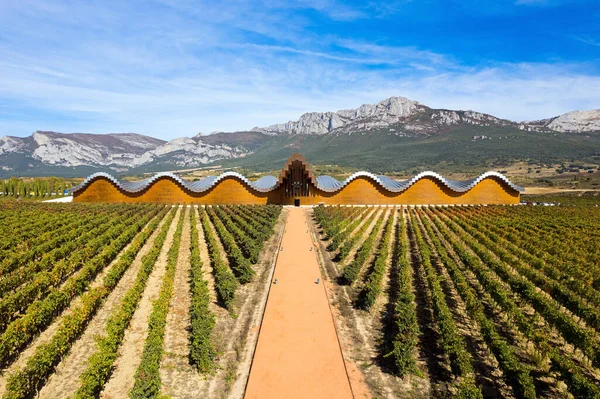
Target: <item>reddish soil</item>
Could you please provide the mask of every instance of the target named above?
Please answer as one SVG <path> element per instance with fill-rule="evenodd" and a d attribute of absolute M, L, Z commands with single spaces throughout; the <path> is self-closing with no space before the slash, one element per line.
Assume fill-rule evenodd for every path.
<path fill-rule="evenodd" d="M 352 398 L 353 396 L 321 275 L 315 248 L 308 229 L 308 214 L 304 208 L 291 208 L 289 214 L 273 279 L 277 279 L 277 284 L 272 284 L 270 290 L 256 350 L 251 369 L 245 397 L 249 399 L 291 398 Z M 321 278 L 321 284 L 316 284 L 317 278 Z"/>

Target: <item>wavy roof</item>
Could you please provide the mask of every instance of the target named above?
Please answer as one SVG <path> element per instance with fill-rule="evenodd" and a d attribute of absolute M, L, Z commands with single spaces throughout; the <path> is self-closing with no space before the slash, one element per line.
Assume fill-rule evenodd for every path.
<path fill-rule="evenodd" d="M 462 193 L 470 190 L 483 180 L 491 177 L 499 179 L 516 191 L 523 192 L 523 188 L 514 184 L 507 178 L 503 175 L 497 172 L 491 171 L 485 173 L 476 178 L 464 181 L 459 181 L 447 179 L 440 175 L 434 172 L 428 171 L 420 173 L 412 178 L 407 180 L 396 180 L 383 175 L 375 175 L 369 172 L 360 171 L 355 173 L 341 182 L 329 176 L 321 176 L 317 178 L 318 188 L 324 191 L 330 192 L 334 192 L 339 190 L 357 178 L 364 177 L 372 179 L 383 188 L 391 192 L 398 193 L 404 191 L 421 179 L 428 177 L 438 181 L 455 192 Z"/>
<path fill-rule="evenodd" d="M 278 184 L 277 178 L 270 176 L 265 176 L 255 181 L 251 181 L 242 175 L 236 172 L 226 172 L 218 176 L 208 176 L 203 179 L 196 181 L 189 181 L 169 172 L 164 172 L 158 173 L 147 179 L 133 182 L 121 181 L 118 180 L 108 173 L 99 172 L 93 174 L 88 177 L 79 185 L 71 189 L 73 193 L 81 191 L 94 181 L 101 178 L 107 179 L 120 189 L 126 192 L 133 193 L 138 193 L 150 187 L 158 180 L 162 178 L 167 178 L 172 180 L 184 188 L 192 192 L 199 193 L 209 190 L 223 180 L 229 177 L 237 178 L 255 190 L 261 192 L 268 192 L 275 188 Z"/>
<path fill-rule="evenodd" d="M 210 176 L 198 181 L 189 181 L 169 172 L 158 173 L 150 178 L 135 182 L 119 181 L 108 173 L 99 172 L 91 175 L 76 187 L 72 188 L 71 192 L 75 193 L 83 190 L 95 180 L 105 178 L 123 191 L 131 193 L 138 193 L 152 186 L 158 179 L 167 178 L 172 180 L 185 189 L 194 193 L 201 193 L 209 190 L 223 180 L 231 177 L 239 180 L 256 191 L 265 193 L 277 189 L 282 183 L 283 179 L 272 176 L 265 176 L 255 181 L 251 181 L 239 173 L 233 172 L 227 172 L 217 176 Z M 524 192 L 523 188 L 513 184 L 503 175 L 493 171 L 485 173 L 476 178 L 464 181 L 458 181 L 447 179 L 436 173 L 427 171 L 423 172 L 408 180 L 396 180 L 386 176 L 373 174 L 368 172 L 357 172 L 344 180 L 340 181 L 328 175 L 316 177 L 316 187 L 320 190 L 327 192 L 335 192 L 340 190 L 357 178 L 367 178 L 373 180 L 383 188 L 391 192 L 399 193 L 404 191 L 421 179 L 428 177 L 438 181 L 453 191 L 460 193 L 467 192 L 483 180 L 487 178 L 497 178 L 518 192 Z"/>

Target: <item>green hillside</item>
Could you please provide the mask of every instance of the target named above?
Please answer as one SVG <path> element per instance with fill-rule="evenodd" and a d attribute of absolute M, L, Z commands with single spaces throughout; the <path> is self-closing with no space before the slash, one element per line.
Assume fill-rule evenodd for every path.
<path fill-rule="evenodd" d="M 336 135 L 293 135 L 273 136 L 255 149 L 254 153 L 244 158 L 216 162 L 225 167 L 242 167 L 259 171 L 278 169 L 293 152 L 301 152 L 311 164 L 332 164 L 381 173 L 433 169 L 437 171 L 468 172 L 502 168 L 518 161 L 527 161 L 533 164 L 557 164 L 575 162 L 584 162 L 600 164 L 600 134 L 546 133 L 525 132 L 515 128 L 498 126 L 488 127 L 464 125 L 439 134 L 424 136 L 403 137 L 386 130 Z M 488 138 L 474 140 L 473 136 L 483 136 Z"/>

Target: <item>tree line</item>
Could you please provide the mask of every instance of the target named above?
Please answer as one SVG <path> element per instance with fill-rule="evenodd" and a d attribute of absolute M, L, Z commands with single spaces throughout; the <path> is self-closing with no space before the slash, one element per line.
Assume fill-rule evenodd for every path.
<path fill-rule="evenodd" d="M 51 178 L 44 178 L 22 179 L 13 177 L 7 180 L 0 180 L 0 196 L 23 197 L 41 197 L 54 195 L 64 195 L 64 191 L 77 185 L 77 182 L 53 177 Z"/>

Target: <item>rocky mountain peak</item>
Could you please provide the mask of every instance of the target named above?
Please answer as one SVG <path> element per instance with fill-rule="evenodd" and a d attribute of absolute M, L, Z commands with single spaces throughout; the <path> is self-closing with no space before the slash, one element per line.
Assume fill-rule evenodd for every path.
<path fill-rule="evenodd" d="M 26 141 L 22 138 L 10 136 L 2 136 L 0 139 L 0 154 L 12 153 L 21 151 L 26 145 Z"/>
<path fill-rule="evenodd" d="M 410 116 L 417 110 L 424 107 L 417 102 L 403 97 L 391 97 L 376 104 L 364 104 L 355 109 L 346 109 L 333 112 L 311 112 L 303 114 L 297 121 L 291 121 L 281 124 L 277 124 L 262 128 L 258 127 L 251 130 L 268 134 L 326 134 L 338 130 L 346 131 L 354 127 L 368 129 L 375 127 L 382 127 L 397 123 L 404 118 Z"/>
<path fill-rule="evenodd" d="M 512 126 L 526 131 L 549 132 L 553 131 L 578 133 L 600 131 L 600 110 L 584 111 L 573 111 L 554 118 L 536 121 L 519 123 L 512 121 L 495 117 L 491 115 L 470 110 L 462 111 L 443 109 L 432 109 L 417 102 L 404 97 L 391 97 L 374 104 L 364 104 L 355 109 L 345 109 L 332 112 L 309 112 L 302 115 L 295 121 L 263 127 L 256 127 L 251 131 L 260 132 L 268 135 L 289 134 L 314 134 L 319 135 L 331 133 L 349 133 L 389 128 L 393 132 L 400 134 L 433 134 L 443 131 L 445 127 L 462 124 L 480 126 Z"/>
<path fill-rule="evenodd" d="M 224 159 L 245 157 L 263 148 L 272 135 L 343 135 L 364 134 L 370 130 L 389 136 L 405 137 L 410 136 L 449 134 L 466 126 L 475 126 L 483 133 L 489 128 L 500 126 L 533 132 L 546 133 L 558 132 L 587 133 L 600 132 L 600 110 L 574 111 L 548 119 L 519 123 L 478 112 L 431 108 L 403 97 L 391 97 L 374 104 L 365 104 L 353 109 L 344 109 L 333 112 L 309 112 L 302 115 L 298 120 L 240 132 L 228 133 L 216 132 L 206 135 L 199 133 L 192 137 L 182 137 L 167 141 L 133 133 L 90 134 L 86 133 L 62 133 L 38 130 L 28 137 L 0 136 L 0 174 L 42 171 L 45 175 L 52 167 L 60 168 L 111 169 L 117 171 L 134 170 L 138 168 L 172 169 L 178 167 L 194 167 Z"/>
<path fill-rule="evenodd" d="M 547 125 L 547 127 L 553 130 L 561 132 L 579 132 L 600 131 L 600 109 L 584 111 L 574 111 L 563 114 L 551 120 Z"/>
<path fill-rule="evenodd" d="M 24 138 L 5 136 L 0 139 L 0 156 L 16 155 L 28 160 L 28 165 L 40 165 L 62 167 L 79 167 L 110 168 L 118 172 L 155 163 L 163 163 L 177 167 L 196 167 L 216 160 L 244 156 L 248 152 L 243 147 L 231 146 L 220 143 L 208 143 L 203 140 L 206 136 L 184 137 L 174 139 L 168 142 L 139 134 L 131 133 L 90 134 L 86 133 L 62 133 L 38 130 L 28 137 Z M 0 167 L 5 171 L 13 171 L 13 165 L 0 158 Z"/>

